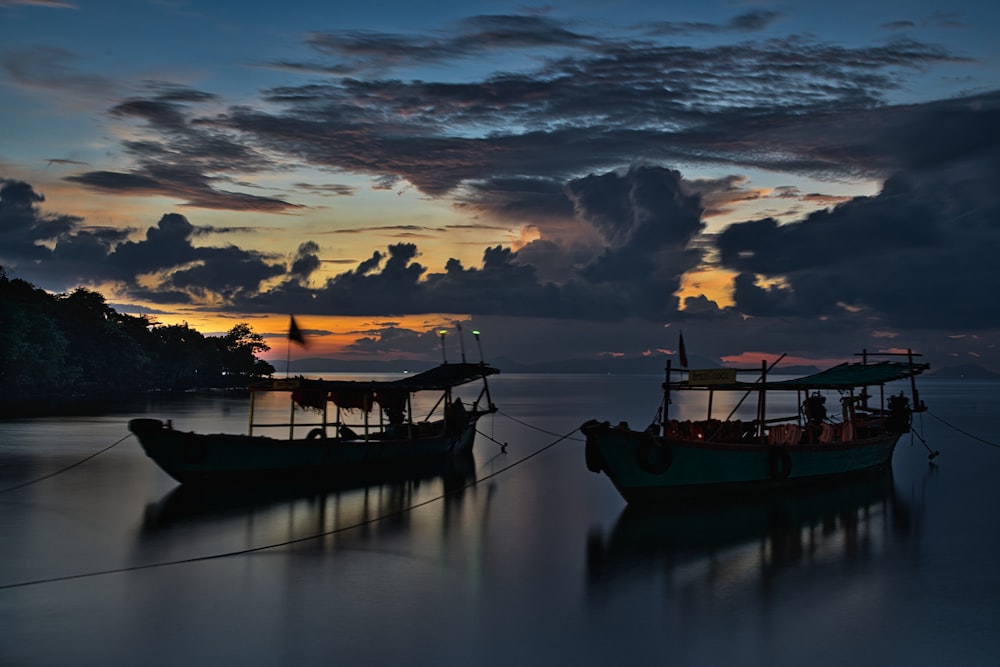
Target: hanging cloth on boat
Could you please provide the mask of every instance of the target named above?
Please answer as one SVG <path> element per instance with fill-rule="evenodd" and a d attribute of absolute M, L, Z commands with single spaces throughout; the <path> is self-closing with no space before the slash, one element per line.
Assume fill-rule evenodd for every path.
<path fill-rule="evenodd" d="M 300 408 L 322 411 L 327 401 L 327 392 L 323 390 L 309 389 L 304 389 L 300 388 L 292 391 L 292 399 Z"/>
<path fill-rule="evenodd" d="M 342 409 L 349 410 L 359 409 L 365 412 L 370 412 L 374 402 L 374 394 L 366 390 L 361 390 L 357 391 L 347 391 L 331 392 L 328 399 Z"/>

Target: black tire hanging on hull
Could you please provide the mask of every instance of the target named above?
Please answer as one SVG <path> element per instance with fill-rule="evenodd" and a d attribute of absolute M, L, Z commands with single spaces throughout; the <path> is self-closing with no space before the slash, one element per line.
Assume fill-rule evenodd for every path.
<path fill-rule="evenodd" d="M 769 471 L 771 479 L 775 481 L 781 481 L 788 478 L 791 472 L 792 466 L 790 455 L 785 447 L 775 447 L 769 454 Z"/>
<path fill-rule="evenodd" d="M 656 437 L 649 433 L 643 435 L 636 454 L 637 462 L 642 469 L 652 474 L 661 474 L 667 471 L 673 463 L 671 446 L 664 440 Z"/>

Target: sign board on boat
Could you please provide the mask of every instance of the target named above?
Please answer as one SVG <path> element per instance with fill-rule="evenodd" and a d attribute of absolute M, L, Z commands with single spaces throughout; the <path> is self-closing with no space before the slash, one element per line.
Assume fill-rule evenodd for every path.
<path fill-rule="evenodd" d="M 736 383 L 737 369 L 723 368 L 715 368 L 713 369 L 693 369 L 689 371 L 688 379 L 689 385 L 703 385 L 726 384 Z"/>

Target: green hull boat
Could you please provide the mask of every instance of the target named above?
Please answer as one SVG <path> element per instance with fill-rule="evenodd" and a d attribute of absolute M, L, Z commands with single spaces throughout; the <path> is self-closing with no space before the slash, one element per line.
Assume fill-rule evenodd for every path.
<path fill-rule="evenodd" d="M 832 484 L 890 469 L 896 441 L 911 429 L 912 412 L 927 409 L 918 398 L 913 378 L 928 368 L 928 364 L 914 363 L 911 351 L 907 361 L 869 361 L 874 354 L 865 352 L 863 362 L 841 364 L 822 372 L 791 380 L 768 381 L 764 364 L 757 382 L 737 381 L 737 370 L 673 371 L 668 363 L 662 405 L 653 423 L 644 430 L 634 430 L 624 423 L 590 420 L 580 427 L 586 438 L 586 464 L 591 471 L 605 473 L 628 504 L 659 505 L 696 498 L 721 498 Z M 752 420 L 717 419 L 712 416 L 713 397 L 718 392 L 734 392 L 756 397 L 756 415 Z M 682 420 L 670 419 L 671 391 L 708 391 L 708 413 L 704 420 Z M 768 416 L 768 396 L 780 391 L 796 394 L 797 415 Z M 885 397 L 885 384 L 907 379 L 911 382 L 912 400 L 902 394 Z M 835 416 L 826 414 L 824 391 L 840 394 L 841 412 Z M 877 387 L 877 398 L 868 391 Z"/>

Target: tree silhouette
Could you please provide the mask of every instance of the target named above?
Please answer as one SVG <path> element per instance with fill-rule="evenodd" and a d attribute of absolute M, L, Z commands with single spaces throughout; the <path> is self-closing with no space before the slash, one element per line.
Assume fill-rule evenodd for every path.
<path fill-rule="evenodd" d="M 157 325 L 144 316 L 123 315 L 108 305 L 102 294 L 81 287 L 68 294 L 53 295 L 19 279 L 10 279 L 0 266 L 0 397 L 58 396 L 214 387 L 239 387 L 274 372 L 274 367 L 256 356 L 270 349 L 262 336 L 245 323 L 239 323 L 222 336 L 207 337 L 186 325 Z"/>

